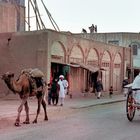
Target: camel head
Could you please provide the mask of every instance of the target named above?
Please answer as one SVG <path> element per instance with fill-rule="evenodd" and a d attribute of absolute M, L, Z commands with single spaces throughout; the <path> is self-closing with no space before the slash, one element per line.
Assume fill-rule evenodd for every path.
<path fill-rule="evenodd" d="M 14 73 L 6 72 L 8 73 L 3 74 L 2 77 L 2 81 L 3 79 L 6 83 L 9 82 L 10 82 L 11 78 L 15 77 L 14 76 Z"/>
<path fill-rule="evenodd" d="M 11 80 L 14 76 L 14 73 L 6 72 L 8 73 L 3 74 L 1 78 L 3 79 L 1 80 L 5 80 L 4 81 L 7 85 L 9 89 L 11 89 L 15 94 L 15 91 L 13 89 L 11 85 Z"/>

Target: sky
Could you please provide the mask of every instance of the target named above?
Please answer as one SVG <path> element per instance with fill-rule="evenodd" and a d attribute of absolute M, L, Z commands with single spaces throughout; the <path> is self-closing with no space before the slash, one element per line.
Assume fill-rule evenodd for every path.
<path fill-rule="evenodd" d="M 61 32 L 62 31 L 69 31 L 73 33 L 81 33 L 83 28 L 88 32 L 89 32 L 89 28 L 92 24 L 97 25 L 97 31 L 98 33 L 109 32 L 140 32 L 140 0 L 43 0 L 47 8 L 51 14 L 51 15 L 59 27 Z M 40 10 L 41 16 L 45 24 L 46 28 L 54 29 L 41 3 L 41 0 L 37 0 L 38 5 Z M 35 19 L 36 18 L 32 17 L 30 21 L 31 21 L 31 30 L 34 30 L 36 26 L 35 25 Z M 35 16 L 34 15 L 32 9 L 31 12 L 30 16 Z"/>

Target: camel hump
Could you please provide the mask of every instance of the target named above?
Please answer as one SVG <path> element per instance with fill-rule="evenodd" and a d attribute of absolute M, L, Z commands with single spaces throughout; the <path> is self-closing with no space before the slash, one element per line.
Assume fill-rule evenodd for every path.
<path fill-rule="evenodd" d="M 40 70 L 37 68 L 33 69 L 32 69 L 30 73 L 32 77 L 34 77 L 39 78 L 44 77 L 44 73 Z"/>

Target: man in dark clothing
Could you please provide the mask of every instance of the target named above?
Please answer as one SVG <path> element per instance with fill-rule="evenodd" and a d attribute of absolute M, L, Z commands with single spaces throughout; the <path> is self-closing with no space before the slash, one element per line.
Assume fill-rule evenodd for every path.
<path fill-rule="evenodd" d="M 57 105 L 58 103 L 58 99 L 59 97 L 58 92 L 58 88 L 57 79 L 53 79 L 52 85 L 51 88 L 51 93 L 52 101 L 53 105 Z"/>
<path fill-rule="evenodd" d="M 122 87 L 124 96 L 126 96 L 128 91 L 128 88 L 124 87 L 129 84 L 127 77 L 126 76 L 122 83 Z"/>
<path fill-rule="evenodd" d="M 48 83 L 48 105 L 51 105 L 52 96 L 51 93 L 51 85 L 52 84 Z"/>
<path fill-rule="evenodd" d="M 97 97 L 97 99 L 100 99 L 101 93 L 103 89 L 103 87 L 101 79 L 99 78 L 97 82 L 96 83 L 96 90 L 98 94 Z"/>

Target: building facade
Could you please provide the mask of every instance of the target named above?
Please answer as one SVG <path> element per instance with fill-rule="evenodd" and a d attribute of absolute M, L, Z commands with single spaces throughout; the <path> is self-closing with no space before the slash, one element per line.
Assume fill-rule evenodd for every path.
<path fill-rule="evenodd" d="M 28 68 L 38 68 L 42 70 L 45 75 L 45 79 L 48 83 L 51 82 L 54 77 L 58 77 L 62 73 L 69 82 L 69 94 L 75 96 L 84 92 L 89 91 L 90 88 L 94 88 L 96 82 L 98 78 L 102 79 L 104 90 L 108 94 L 109 87 L 112 86 L 116 92 L 120 93 L 121 89 L 121 83 L 125 74 L 125 65 L 131 68 L 132 64 L 131 63 L 131 49 L 128 47 L 120 47 L 110 44 L 103 43 L 79 37 L 75 37 L 72 33 L 62 33 L 51 30 L 44 30 L 40 31 L 25 32 L 13 33 L 0 33 L 0 57 L 1 61 L 0 66 L 0 75 L 8 71 L 14 72 L 16 78 L 20 74 L 21 70 Z M 0 94 L 6 92 L 7 88 L 2 80 L 0 82 L 1 86 L 0 87 Z"/>
<path fill-rule="evenodd" d="M 79 36 L 93 40 L 99 41 L 102 42 L 109 44 L 112 44 L 117 46 L 128 47 L 132 49 L 133 61 L 132 59 L 133 66 L 133 70 L 132 68 L 133 73 L 133 77 L 135 77 L 138 73 L 140 69 L 140 33 L 131 33 L 127 32 L 129 33 L 120 32 L 120 33 L 115 32 L 113 33 L 97 33 L 81 34 L 76 34 L 76 36 Z M 126 70 L 127 68 L 129 72 L 129 68 L 126 67 Z"/>
<path fill-rule="evenodd" d="M 0 0 L 0 33 L 7 32 L 14 32 L 25 31 L 25 0 Z"/>

